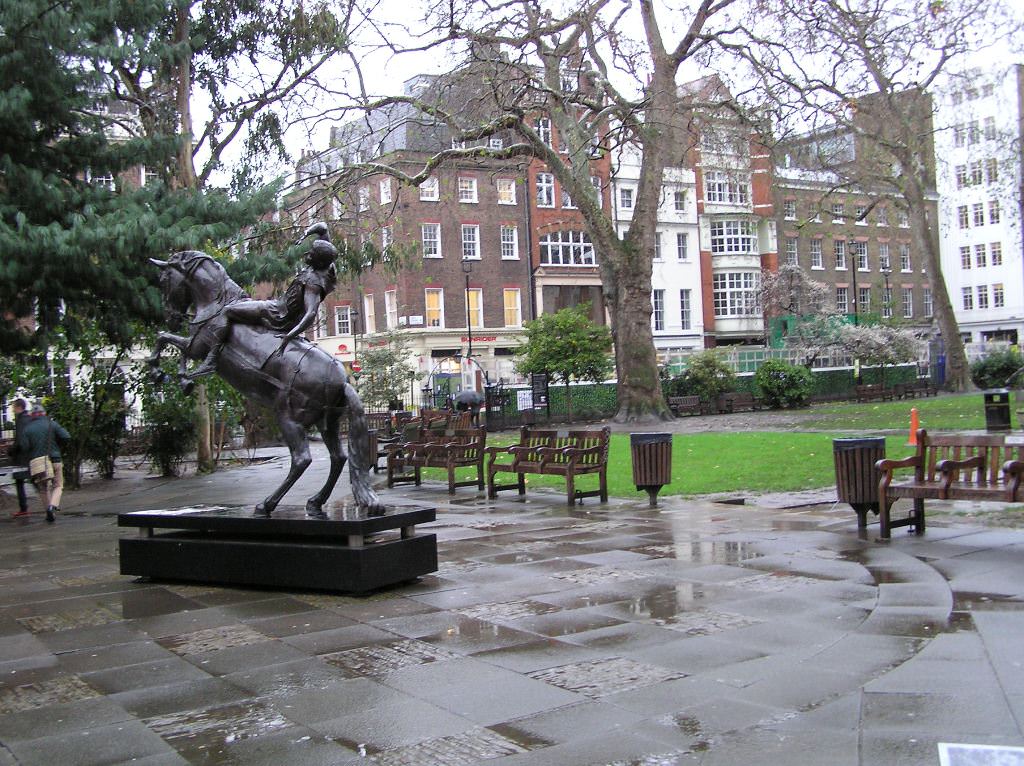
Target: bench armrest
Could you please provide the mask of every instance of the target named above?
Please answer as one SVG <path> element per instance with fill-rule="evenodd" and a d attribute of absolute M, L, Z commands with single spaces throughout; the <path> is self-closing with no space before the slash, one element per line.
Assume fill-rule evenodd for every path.
<path fill-rule="evenodd" d="M 961 460 L 949 459 L 940 460 L 936 465 L 936 469 L 941 473 L 942 487 L 943 494 L 948 490 L 954 478 L 958 471 L 965 470 L 969 471 L 975 469 L 979 470 L 979 479 L 984 472 L 986 462 L 984 457 L 980 455 L 976 455 Z"/>
<path fill-rule="evenodd" d="M 1004 480 L 1007 487 L 1008 495 L 1008 499 L 1012 501 L 1017 501 L 1017 492 L 1019 488 L 1024 471 L 1024 461 L 1016 460 L 1005 461 L 1002 468 L 1004 476 Z"/>
<path fill-rule="evenodd" d="M 915 454 L 906 458 L 897 460 L 895 459 L 884 459 L 877 461 L 875 465 L 876 469 L 883 473 L 889 473 L 896 469 L 904 468 L 919 467 L 921 465 L 919 457 Z"/>
<path fill-rule="evenodd" d="M 502 454 L 511 454 L 511 450 L 515 447 L 508 447 L 490 446 L 484 448 L 484 453 L 491 456 L 496 456 Z"/>
<path fill-rule="evenodd" d="M 563 453 L 570 461 L 575 462 L 580 458 L 590 455 L 599 455 L 603 453 L 606 448 L 602 445 L 595 446 L 586 448 L 570 447 L 564 449 Z"/>

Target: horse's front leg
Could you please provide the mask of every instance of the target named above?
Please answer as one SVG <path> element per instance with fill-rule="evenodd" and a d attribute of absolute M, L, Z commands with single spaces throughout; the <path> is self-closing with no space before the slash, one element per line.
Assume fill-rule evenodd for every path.
<path fill-rule="evenodd" d="M 312 461 L 310 454 L 308 440 L 305 428 L 293 419 L 287 411 L 287 402 L 278 403 L 278 421 L 285 442 L 289 449 L 291 457 L 291 465 L 285 481 L 266 498 L 256 506 L 255 511 L 256 515 L 269 516 L 277 506 L 282 498 L 306 470 Z"/>
<path fill-rule="evenodd" d="M 157 382 L 163 382 L 167 376 L 160 371 L 160 361 L 163 350 L 169 345 L 176 347 L 180 351 L 179 364 L 179 373 L 183 373 L 186 365 L 186 353 L 190 343 L 190 338 L 166 332 L 159 332 L 153 350 L 145 362 L 150 366 L 153 379 Z"/>

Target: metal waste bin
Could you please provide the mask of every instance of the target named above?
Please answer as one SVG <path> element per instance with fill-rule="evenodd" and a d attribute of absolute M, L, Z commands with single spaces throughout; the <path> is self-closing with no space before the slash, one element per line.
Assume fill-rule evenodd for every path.
<path fill-rule="evenodd" d="M 672 441 L 672 433 L 656 432 L 654 433 L 631 433 L 630 437 L 633 471 L 633 479 L 638 491 L 643 490 L 648 493 L 651 508 L 657 506 L 657 495 L 663 486 L 671 483 Z"/>
<path fill-rule="evenodd" d="M 990 432 L 1006 432 L 1011 430 L 1011 420 L 1009 390 L 1005 389 L 995 389 L 984 392 L 984 405 L 986 425 L 986 430 Z"/>
<path fill-rule="evenodd" d="M 879 511 L 878 483 L 881 477 L 879 471 L 874 467 L 876 462 L 885 458 L 885 439 L 881 437 L 870 437 L 866 438 L 833 439 L 833 448 L 838 502 L 850 504 L 858 515 L 858 528 L 865 529 L 867 524 L 867 511 L 871 510 L 877 515 Z"/>

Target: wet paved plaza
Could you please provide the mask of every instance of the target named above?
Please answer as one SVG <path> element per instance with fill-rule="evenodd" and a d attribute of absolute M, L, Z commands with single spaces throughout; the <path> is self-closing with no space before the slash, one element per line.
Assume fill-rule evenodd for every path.
<path fill-rule="evenodd" d="M 663 499 L 655 510 L 642 498 L 566 508 L 559 492 L 489 500 L 465 488 L 451 499 L 439 484 L 385 494 L 390 503 L 437 506 L 438 521 L 419 530 L 438 534 L 440 570 L 413 583 L 366 597 L 217 587 L 201 584 L 141 583 L 117 574 L 117 537 L 114 514 L 120 511 L 258 499 L 280 465 L 230 469 L 210 476 L 168 481 L 138 478 L 67 496 L 67 514 L 51 527 L 38 517 L 0 522 L 0 764 L 282 764 L 665 766 L 677 764 L 938 764 L 940 741 L 1024 747 L 1024 629 L 1024 531 L 931 521 L 925 537 L 897 533 L 889 544 L 858 538 L 852 511 L 827 504 L 794 509 Z"/>

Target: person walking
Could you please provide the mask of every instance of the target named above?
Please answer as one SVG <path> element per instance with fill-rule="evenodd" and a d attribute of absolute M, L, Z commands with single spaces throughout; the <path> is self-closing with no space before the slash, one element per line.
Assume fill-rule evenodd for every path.
<path fill-rule="evenodd" d="M 17 431 L 16 444 L 20 452 L 29 462 L 29 473 L 45 505 L 46 521 L 53 524 L 59 509 L 63 488 L 62 460 L 59 446 L 70 439 L 70 435 L 60 424 L 48 417 L 41 405 L 37 404 L 28 419 L 24 421 L 24 426 Z"/>
<path fill-rule="evenodd" d="M 15 418 L 15 440 L 9 448 L 9 456 L 15 469 L 11 476 L 15 482 L 19 509 L 13 516 L 18 517 L 24 517 L 29 515 L 28 502 L 25 484 L 30 478 L 28 467 L 29 460 L 17 446 L 17 436 L 23 428 L 29 416 L 27 401 L 19 397 L 12 403 L 12 408 Z"/>

